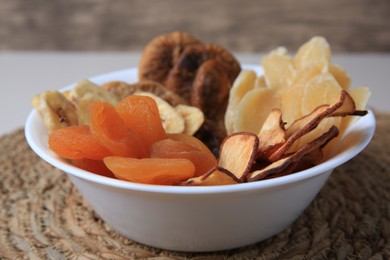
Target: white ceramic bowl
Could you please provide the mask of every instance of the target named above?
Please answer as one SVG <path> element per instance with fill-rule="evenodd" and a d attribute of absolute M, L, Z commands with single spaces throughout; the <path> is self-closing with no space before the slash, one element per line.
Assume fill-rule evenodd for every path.
<path fill-rule="evenodd" d="M 375 128 L 375 119 L 372 111 L 354 123 L 340 143 L 337 155 L 324 163 L 301 172 L 278 178 L 256 182 L 234 185 L 207 187 L 181 187 L 138 184 L 104 177 L 76 168 L 55 155 L 47 146 L 47 132 L 38 113 L 33 109 L 26 122 L 25 133 L 29 145 L 43 160 L 65 172 L 89 204 L 107 223 L 124 236 L 141 243 L 159 248 L 181 251 L 212 251 L 236 248 L 252 244 L 270 237 L 282 231 L 294 222 L 315 197 L 327 180 L 333 169 L 348 161 L 364 149 L 373 136 Z M 95 83 L 102 83 L 113 80 L 121 80 L 132 82 L 137 80 L 137 69 L 128 69 L 91 78 Z M 254 68 L 261 74 L 261 68 L 247 65 L 243 68 Z M 73 84 L 63 89 L 75 86 Z"/>

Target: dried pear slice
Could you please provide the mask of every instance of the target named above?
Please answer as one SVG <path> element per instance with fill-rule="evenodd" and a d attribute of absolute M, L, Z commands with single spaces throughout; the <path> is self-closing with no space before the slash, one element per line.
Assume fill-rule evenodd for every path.
<path fill-rule="evenodd" d="M 314 140 L 307 144 L 301 148 L 296 152 L 288 156 L 275 161 L 262 169 L 249 173 L 246 179 L 250 182 L 255 181 L 261 180 L 270 175 L 277 174 L 287 169 L 288 167 L 297 162 L 305 155 L 318 148 L 318 147 L 322 147 L 328 143 L 329 141 L 337 136 L 339 132 L 336 126 L 332 126 L 328 131 Z"/>
<path fill-rule="evenodd" d="M 248 174 L 255 160 L 259 144 L 259 140 L 256 134 L 246 132 L 242 132 L 233 134 L 225 138 L 222 143 L 220 149 L 220 154 L 218 162 L 218 167 L 223 168 L 232 173 L 237 179 L 242 180 L 245 178 L 246 174 Z"/>

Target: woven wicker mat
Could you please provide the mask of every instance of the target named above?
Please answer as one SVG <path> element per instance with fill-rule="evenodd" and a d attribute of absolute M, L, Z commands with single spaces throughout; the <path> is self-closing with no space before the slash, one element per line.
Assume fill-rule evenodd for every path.
<path fill-rule="evenodd" d="M 341 167 L 337 168 L 325 186 L 302 216 L 283 232 L 265 241 L 246 247 L 228 251 L 209 253 L 184 253 L 167 251 L 149 247 L 129 240 L 116 233 L 93 212 L 64 174 L 39 159 L 28 147 L 22 129 L 0 138 L 0 258 L 37 259 L 67 259 L 71 258 L 92 259 L 179 259 L 183 258 L 190 259 L 251 259 L 255 258 L 268 259 L 388 259 L 390 252 L 390 138 L 390 114 L 377 114 L 377 130 L 374 138 L 367 148 L 358 156 Z"/>

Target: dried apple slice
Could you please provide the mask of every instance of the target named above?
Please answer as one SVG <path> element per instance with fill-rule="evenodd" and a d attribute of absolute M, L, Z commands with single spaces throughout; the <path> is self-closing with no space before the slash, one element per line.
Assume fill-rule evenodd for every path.
<path fill-rule="evenodd" d="M 226 185 L 230 185 L 240 183 L 241 181 L 235 178 L 236 177 L 227 171 L 228 170 L 222 169 L 215 169 L 201 176 L 191 178 L 181 183 L 181 185 L 188 186 L 209 186 Z"/>
<path fill-rule="evenodd" d="M 321 73 L 321 71 L 318 67 L 314 66 L 308 66 L 303 69 L 297 71 L 296 75 L 292 84 L 288 87 L 280 90 L 280 107 L 282 111 L 284 121 L 286 122 L 286 126 L 292 125 L 292 122 L 303 115 L 301 107 L 302 97 L 304 94 L 305 88 L 309 81 Z"/>
<path fill-rule="evenodd" d="M 329 72 L 333 75 L 340 85 L 344 90 L 348 90 L 350 87 L 351 83 L 351 79 L 345 70 L 340 66 L 336 64 L 332 63 L 329 67 Z"/>
<path fill-rule="evenodd" d="M 314 37 L 300 47 L 294 59 L 294 63 L 295 67 L 299 70 L 304 68 L 308 66 L 316 66 L 320 68 L 322 72 L 328 72 L 328 66 L 331 62 L 331 52 L 329 44 L 325 38 L 317 36 L 318 37 Z"/>
<path fill-rule="evenodd" d="M 222 143 L 220 149 L 220 154 L 218 162 L 218 167 L 225 169 L 233 174 L 237 179 L 242 180 L 244 179 L 246 174 L 248 174 L 255 160 L 259 144 L 259 140 L 258 136 L 252 133 L 246 132 L 239 132 L 231 135 L 225 138 Z"/>
<path fill-rule="evenodd" d="M 259 143 L 257 159 L 262 158 L 267 158 L 278 148 L 286 142 L 286 135 L 281 111 L 278 109 L 272 109 L 269 115 L 265 121 L 258 135 L 259 139 Z"/>
<path fill-rule="evenodd" d="M 306 115 L 312 111 L 317 107 L 324 104 L 332 104 L 338 101 L 341 91 L 343 90 L 339 84 L 336 80 L 332 75 L 328 73 L 324 73 L 316 76 L 309 81 L 306 86 L 301 100 L 301 107 L 302 115 Z"/>
<path fill-rule="evenodd" d="M 257 181 L 265 178 L 270 175 L 277 174 L 284 171 L 289 167 L 300 160 L 305 155 L 320 147 L 322 147 L 328 143 L 329 141 L 337 136 L 339 132 L 336 126 L 332 126 L 328 131 L 309 143 L 304 146 L 294 153 L 278 160 L 270 164 L 264 168 L 253 172 L 249 173 L 246 178 L 248 182 Z"/>
<path fill-rule="evenodd" d="M 237 109 L 242 99 L 248 91 L 254 88 L 256 80 L 256 73 L 251 70 L 242 70 L 234 82 L 229 94 L 228 104 L 225 115 L 225 126 L 228 134 L 232 134 L 234 130 L 234 123 L 236 119 L 237 115 Z"/>
<path fill-rule="evenodd" d="M 294 67 L 293 58 L 288 54 L 287 49 L 283 47 L 280 47 L 270 52 L 267 56 L 263 58 L 261 64 L 263 68 L 266 81 L 268 87 L 277 89 L 278 88 L 284 88 L 290 85 L 294 77 L 296 72 Z"/>
<path fill-rule="evenodd" d="M 272 108 L 278 107 L 278 100 L 279 100 L 276 96 L 275 91 L 267 88 L 257 88 L 250 91 L 244 96 L 239 105 L 237 109 L 237 114 L 236 119 L 234 125 L 234 132 L 242 132 L 242 131 L 255 133 L 259 132 L 263 123 L 267 117 Z"/>

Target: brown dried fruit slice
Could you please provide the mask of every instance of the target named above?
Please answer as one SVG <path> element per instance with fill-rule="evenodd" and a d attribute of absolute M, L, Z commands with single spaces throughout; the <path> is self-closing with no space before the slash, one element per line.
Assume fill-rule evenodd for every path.
<path fill-rule="evenodd" d="M 218 63 L 221 70 L 226 73 L 231 85 L 241 70 L 240 64 L 230 52 L 216 44 L 196 44 L 194 45 L 187 46 L 171 70 L 164 84 L 165 86 L 181 96 L 189 100 L 193 82 L 198 70 L 202 64 L 208 60 L 216 60 Z"/>
<path fill-rule="evenodd" d="M 337 127 L 332 126 L 328 131 L 314 140 L 307 144 L 301 148 L 296 152 L 288 156 L 275 161 L 264 168 L 253 172 L 249 173 L 246 179 L 249 182 L 261 180 L 270 175 L 278 174 L 284 171 L 289 167 L 300 160 L 305 155 L 311 152 L 320 147 L 322 147 L 328 143 L 332 139 L 336 137 L 339 133 Z"/>
<path fill-rule="evenodd" d="M 230 173 L 223 169 L 215 169 L 201 176 L 191 178 L 182 183 L 181 184 L 181 185 L 186 186 L 212 186 L 237 184 L 241 181 L 235 179 Z"/>
<path fill-rule="evenodd" d="M 226 110 L 231 84 L 226 74 L 219 65 L 219 61 L 212 59 L 203 63 L 199 68 L 194 79 L 190 92 L 190 104 L 202 110 L 205 115 L 210 119 L 214 119 L 219 120 L 223 118 Z"/>
<path fill-rule="evenodd" d="M 271 155 L 268 159 L 271 161 L 276 161 L 283 157 L 284 155 L 297 140 L 310 132 L 317 127 L 324 118 L 332 116 L 344 116 L 356 113 L 355 112 L 355 107 L 354 102 L 351 96 L 346 91 L 342 90 L 340 94 L 339 100 L 335 103 L 331 105 L 325 105 L 318 107 L 313 111 L 309 114 L 295 121 L 291 126 L 286 129 L 286 135 L 287 139 L 285 143 Z M 307 140 L 301 141 L 301 147 L 311 140 L 305 139 Z M 320 135 L 317 131 L 316 135 L 312 135 L 313 139 Z"/>
<path fill-rule="evenodd" d="M 358 87 L 353 89 L 349 92 L 355 103 L 356 109 L 362 113 L 367 112 L 365 109 L 369 98 L 371 94 L 371 93 L 368 87 Z M 356 117 L 349 117 L 344 119 L 342 123 L 340 128 L 340 132 L 343 134 L 348 128 L 356 119 Z"/>
<path fill-rule="evenodd" d="M 286 142 L 286 135 L 281 111 L 278 109 L 272 109 L 269 115 L 265 121 L 258 135 L 259 139 L 259 143 L 257 159 L 262 158 L 267 158 L 278 148 Z"/>
<path fill-rule="evenodd" d="M 148 79 L 162 83 L 166 80 L 166 78 L 174 63 L 173 61 L 181 54 L 185 47 L 194 44 L 198 44 L 201 42 L 190 34 L 183 32 L 173 32 L 158 36 L 148 43 L 144 49 L 139 65 L 139 70 L 138 72 L 140 80 Z"/>
<path fill-rule="evenodd" d="M 218 167 L 223 168 L 227 170 L 233 174 L 238 179 L 243 180 L 250 170 L 255 160 L 259 143 L 258 136 L 252 133 L 246 132 L 239 132 L 231 135 L 225 138 L 222 143 L 220 149 L 220 154 L 218 162 Z"/>

